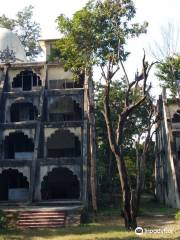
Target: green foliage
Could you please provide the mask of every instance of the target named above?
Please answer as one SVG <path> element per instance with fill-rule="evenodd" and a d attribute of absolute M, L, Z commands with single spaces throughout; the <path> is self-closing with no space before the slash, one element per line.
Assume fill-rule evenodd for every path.
<path fill-rule="evenodd" d="M 179 220 L 180 220 L 180 210 L 178 210 L 175 216 L 176 219 Z"/>
<path fill-rule="evenodd" d="M 0 211 L 0 229 L 1 229 L 5 228 L 6 222 L 6 218 L 5 214 L 1 209 Z"/>
<path fill-rule="evenodd" d="M 4 14 L 0 17 L 0 25 L 13 31 L 17 34 L 22 44 L 25 48 L 25 50 L 30 59 L 33 60 L 37 55 L 40 51 L 40 49 L 39 45 L 37 41 L 40 36 L 40 31 L 41 31 L 39 23 L 33 21 L 33 11 L 34 7 L 31 5 L 27 6 L 23 10 L 18 12 L 15 19 L 11 19 L 7 18 Z"/>
<path fill-rule="evenodd" d="M 158 201 L 157 200 L 152 194 L 152 196 L 148 194 L 145 194 L 142 196 L 140 210 L 140 215 L 148 216 L 157 215 L 165 215 L 170 216 L 170 215 L 174 216 L 175 215 L 177 210 L 173 208 L 163 204 Z"/>
<path fill-rule="evenodd" d="M 72 19 L 70 19 L 61 14 L 57 20 L 59 31 L 63 34 L 63 38 L 58 43 L 58 47 L 61 53 L 61 59 L 65 64 L 66 67 L 74 70 L 90 67 L 95 64 L 99 65 L 99 64 L 103 65 L 107 63 L 111 55 L 113 54 L 114 62 L 119 61 L 119 53 L 124 61 L 129 53 L 124 48 L 124 47 L 128 38 L 131 38 L 137 36 L 142 33 L 146 32 L 147 22 L 142 25 L 131 23 L 131 21 L 135 15 L 136 11 L 133 2 L 130 0 L 107 0 L 103 1 L 97 0 L 92 0 L 87 3 L 85 7 L 75 13 Z"/>
<path fill-rule="evenodd" d="M 14 29 L 16 25 L 16 21 L 13 19 L 8 18 L 3 14 L 4 15 L 0 16 L 0 27 L 2 27 L 12 30 Z"/>
<path fill-rule="evenodd" d="M 59 60 L 60 56 L 60 52 L 58 48 L 54 47 L 52 47 L 51 50 L 50 57 L 49 55 L 48 62 L 60 61 Z"/>
<path fill-rule="evenodd" d="M 17 225 L 18 217 L 18 212 L 8 213 L 6 213 L 2 210 L 0 210 L 0 229 L 15 229 Z"/>
<path fill-rule="evenodd" d="M 132 112 L 127 121 L 125 125 L 124 134 L 124 143 L 127 147 L 131 147 L 134 143 L 134 137 L 140 133 L 141 133 L 146 129 L 147 129 L 149 123 L 148 116 L 151 106 L 150 102 L 147 100 L 134 111 Z M 127 87 L 124 81 L 122 80 L 123 81 L 114 80 L 111 84 L 109 99 L 110 108 L 111 114 L 112 125 L 114 129 L 117 127 L 118 121 L 118 114 L 124 110 L 125 100 L 126 89 Z M 101 84 L 97 84 L 96 92 L 97 104 L 97 110 L 102 111 L 103 107 L 103 87 Z M 138 92 L 133 90 L 132 88 L 131 97 L 131 102 L 138 101 L 136 100 L 141 99 L 143 93 L 141 87 L 140 89 L 139 87 Z M 105 124 L 103 128 L 106 128 Z"/>
<path fill-rule="evenodd" d="M 103 115 L 102 115 L 101 111 L 103 107 L 102 104 L 102 100 L 103 96 L 102 93 L 102 89 L 98 84 L 96 87 L 96 109 L 95 114 L 96 118 L 96 122 L 97 156 L 97 169 L 98 197 L 98 204 L 100 209 L 105 208 L 111 206 L 119 206 L 120 200 L 120 186 L 118 173 L 115 159 L 111 151 L 108 140 L 106 126 Z M 113 97 L 113 93 L 111 96 L 112 100 L 115 99 L 118 94 L 117 92 L 120 91 L 120 87 L 115 88 L 117 89 L 116 94 L 114 90 L 114 99 Z M 116 82 L 114 84 L 115 86 L 119 84 L 120 83 Z M 116 117 L 115 113 L 113 116 Z M 112 90 L 114 89 L 113 87 Z"/>
<path fill-rule="evenodd" d="M 170 90 L 173 97 L 175 97 L 177 93 L 177 85 L 176 80 L 180 80 L 180 56 L 172 56 L 174 57 L 170 57 L 166 58 L 164 62 L 157 65 L 157 72 L 156 74 L 160 81 L 161 81 L 162 85 L 163 86 Z"/>

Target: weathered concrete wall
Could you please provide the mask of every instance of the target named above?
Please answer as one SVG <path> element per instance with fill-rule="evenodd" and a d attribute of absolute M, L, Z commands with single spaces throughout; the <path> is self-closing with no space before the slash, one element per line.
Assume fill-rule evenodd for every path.
<path fill-rule="evenodd" d="M 175 167 L 175 163 L 176 153 L 174 147 L 175 146 L 172 132 L 172 128 L 171 121 L 167 121 L 167 119 L 170 119 L 169 112 L 170 112 L 168 108 L 165 100 L 163 98 L 163 101 L 160 101 L 159 106 L 162 111 L 161 119 L 162 119 L 159 124 L 159 128 L 157 129 L 156 138 L 156 173 L 155 171 L 156 177 L 156 195 L 159 200 L 164 203 L 172 207 L 179 208 L 180 208 L 180 198 L 178 190 L 178 185 Z"/>
<path fill-rule="evenodd" d="M 49 81 L 54 80 L 70 80 L 70 82 L 73 78 L 73 74 L 69 71 L 63 71 L 65 70 L 61 67 L 57 66 L 49 66 L 48 69 L 48 79 Z"/>

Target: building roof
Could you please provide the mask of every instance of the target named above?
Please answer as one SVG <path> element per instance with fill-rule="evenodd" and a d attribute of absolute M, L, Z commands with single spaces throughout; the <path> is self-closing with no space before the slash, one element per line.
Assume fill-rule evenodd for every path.
<path fill-rule="evenodd" d="M 14 53 L 15 57 L 14 62 L 27 62 L 26 54 L 24 49 L 21 43 L 16 34 L 9 30 L 5 28 L 2 28 L 0 27 L 0 63 L 5 62 L 6 62 L 3 58 L 4 54 L 6 59 L 7 54 L 8 50 L 10 54 Z"/>

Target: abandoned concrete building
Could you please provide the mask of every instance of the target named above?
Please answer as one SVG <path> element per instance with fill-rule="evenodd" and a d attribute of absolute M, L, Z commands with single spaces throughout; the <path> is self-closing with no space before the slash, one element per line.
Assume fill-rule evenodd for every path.
<path fill-rule="evenodd" d="M 53 41 L 49 40 L 41 40 L 40 43 L 46 55 L 46 60 L 43 62 L 31 62 L 27 60 L 25 52 L 19 40 L 15 34 L 5 28 L 0 28 L 0 125 L 0 202 L 29 202 L 52 201 L 60 200 L 64 201 L 68 200 L 77 201 L 87 205 L 87 144 L 88 140 L 87 127 L 88 122 L 86 113 L 88 108 L 87 104 L 86 89 L 84 82 L 85 76 L 80 74 L 79 81 L 74 81 L 72 73 L 64 70 L 61 62 L 48 62 L 48 58 L 51 50 Z"/>
<path fill-rule="evenodd" d="M 156 195 L 159 200 L 163 203 L 172 207 L 176 208 L 180 208 L 180 111 L 177 100 L 167 99 L 165 90 L 160 97 L 157 104 L 157 110 L 160 117 L 160 120 L 157 127 L 156 136 L 156 154 L 155 169 L 156 191 Z"/>

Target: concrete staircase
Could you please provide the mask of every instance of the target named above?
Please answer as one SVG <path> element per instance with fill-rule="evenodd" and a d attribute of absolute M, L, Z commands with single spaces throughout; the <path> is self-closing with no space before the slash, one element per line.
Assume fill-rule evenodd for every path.
<path fill-rule="evenodd" d="M 23 211 L 19 212 L 17 224 L 17 227 L 22 229 L 27 228 L 47 228 L 45 227 L 52 228 L 63 227 L 65 226 L 66 216 L 65 212 L 56 210 L 48 210 L 44 211 L 34 210 L 32 211 Z"/>
<path fill-rule="evenodd" d="M 5 204 L 0 204 L 0 210 L 1 210 L 5 213 L 7 220 L 7 221 L 12 227 L 21 228 L 19 229 L 32 228 L 55 228 L 72 226 L 76 226 L 80 225 L 84 209 L 84 205 L 58 206 L 57 202 L 56 205 L 52 206 L 48 205 L 47 204 L 43 206 L 27 205 L 26 204 L 22 205 L 16 205 L 12 206 Z M 44 201 L 43 204 L 45 204 Z"/>

